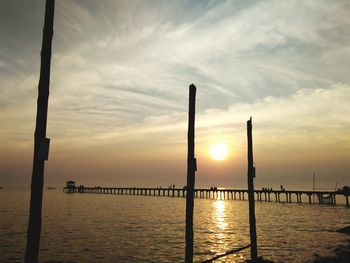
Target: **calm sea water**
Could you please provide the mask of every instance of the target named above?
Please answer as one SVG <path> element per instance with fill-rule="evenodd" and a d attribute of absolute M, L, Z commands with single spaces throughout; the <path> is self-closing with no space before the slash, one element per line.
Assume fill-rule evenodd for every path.
<path fill-rule="evenodd" d="M 65 194 L 58 190 L 45 190 L 44 195 L 42 236 L 40 254 L 40 262 L 184 262 L 184 248 L 185 198 L 83 194 Z M 334 231 L 350 224 L 350 210 L 342 206 L 310 205 L 306 204 L 256 203 L 256 208 L 259 254 L 267 258 L 280 262 L 311 262 L 314 254 L 330 255 L 335 247 L 346 241 L 347 237 Z M 248 202 L 244 201 L 195 199 L 195 261 L 205 260 L 217 254 L 249 243 Z M 0 262 L 23 262 L 28 216 L 29 192 L 5 190 L 0 190 Z M 222 258 L 221 262 L 242 262 L 249 257 L 249 250 Z"/>

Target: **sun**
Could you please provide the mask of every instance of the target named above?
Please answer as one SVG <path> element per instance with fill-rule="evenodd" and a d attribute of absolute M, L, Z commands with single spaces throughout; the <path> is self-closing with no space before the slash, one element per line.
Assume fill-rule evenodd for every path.
<path fill-rule="evenodd" d="M 210 153 L 213 158 L 213 159 L 218 160 L 224 160 L 226 157 L 228 153 L 228 149 L 227 145 L 220 143 L 215 145 L 210 149 Z"/>

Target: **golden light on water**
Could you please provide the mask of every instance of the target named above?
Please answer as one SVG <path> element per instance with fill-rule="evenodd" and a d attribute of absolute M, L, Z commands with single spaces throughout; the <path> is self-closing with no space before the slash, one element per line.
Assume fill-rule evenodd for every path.
<path fill-rule="evenodd" d="M 210 149 L 210 153 L 213 159 L 218 160 L 220 161 L 225 159 L 228 153 L 228 148 L 226 144 L 220 143 L 215 145 Z"/>
<path fill-rule="evenodd" d="M 220 200 L 217 200 L 214 205 L 215 207 L 216 223 L 217 227 L 221 230 L 225 230 L 227 228 L 227 224 L 225 221 L 226 216 L 225 213 L 225 205 L 224 201 Z"/>
<path fill-rule="evenodd" d="M 227 214 L 228 212 L 226 207 L 227 203 L 222 200 L 216 200 L 214 204 L 214 213 L 216 225 L 216 230 L 215 237 L 216 241 L 219 245 L 216 248 L 215 253 L 224 253 L 232 249 L 236 246 L 240 246 L 235 244 L 232 247 L 232 239 L 236 240 L 237 238 L 235 234 L 228 235 L 226 231 L 230 231 L 229 221 L 227 223 Z M 240 253 L 235 253 L 225 257 L 221 258 L 228 262 L 239 262 L 243 261 L 245 257 Z"/>

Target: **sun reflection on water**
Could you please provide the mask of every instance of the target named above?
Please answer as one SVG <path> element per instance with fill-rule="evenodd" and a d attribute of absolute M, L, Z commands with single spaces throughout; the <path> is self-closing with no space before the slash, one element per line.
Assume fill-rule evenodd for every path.
<path fill-rule="evenodd" d="M 214 207 L 213 212 L 213 217 L 215 224 L 215 228 L 214 233 L 215 242 L 217 245 L 214 250 L 218 250 L 221 252 L 225 252 L 223 251 L 227 249 L 227 232 L 228 224 L 226 220 L 227 217 L 226 212 L 227 212 L 225 208 L 225 202 L 221 200 L 218 200 L 213 203 Z"/>
<path fill-rule="evenodd" d="M 225 210 L 225 205 L 224 201 L 220 200 L 216 200 L 218 201 L 214 202 L 215 210 L 216 220 L 216 224 L 219 229 L 223 231 L 227 229 L 227 222 L 225 221 L 226 217 Z"/>
<path fill-rule="evenodd" d="M 221 254 L 226 252 L 238 246 L 235 244 L 236 236 L 233 232 L 232 225 L 228 220 L 229 207 L 227 207 L 228 203 L 222 200 L 216 200 L 213 204 L 213 220 L 215 223 L 215 228 L 214 233 L 215 243 L 216 245 L 210 250 L 216 254 Z M 243 262 L 245 258 L 241 253 L 235 254 L 220 258 L 217 262 Z"/>

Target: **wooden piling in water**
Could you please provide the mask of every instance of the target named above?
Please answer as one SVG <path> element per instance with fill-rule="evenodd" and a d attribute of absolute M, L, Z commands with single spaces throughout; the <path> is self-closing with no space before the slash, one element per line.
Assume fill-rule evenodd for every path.
<path fill-rule="evenodd" d="M 254 189 L 254 185 L 255 169 L 253 159 L 253 155 L 252 132 L 252 118 L 249 118 L 251 119 L 247 121 L 247 128 L 248 150 L 248 179 L 249 213 L 250 231 L 251 253 L 251 260 L 253 263 L 256 262 L 258 257 L 257 252 L 257 244 L 256 227 L 255 210 Z M 266 195 L 265 198 L 266 200 Z"/>
<path fill-rule="evenodd" d="M 348 195 L 345 195 L 346 201 L 346 206 L 349 206 L 349 202 Z"/>
<path fill-rule="evenodd" d="M 25 258 L 25 263 L 33 263 L 38 262 L 39 249 L 41 229 L 42 201 L 44 178 L 44 170 L 45 162 L 48 158 L 49 144 L 49 139 L 46 138 L 47 118 L 48 100 L 49 96 L 50 76 L 51 53 L 52 45 L 53 30 L 54 14 L 55 0 L 47 0 L 45 7 L 45 18 L 43 32 L 43 37 L 41 55 L 40 80 L 39 79 L 37 106 L 36 124 L 34 140 L 34 152 L 32 176 L 31 189 L 30 209 L 27 233 L 27 238 Z"/>
<path fill-rule="evenodd" d="M 187 166 L 187 179 L 186 210 L 186 224 L 185 237 L 186 241 L 185 256 L 185 263 L 193 263 L 193 220 L 194 198 L 195 172 L 196 168 L 196 162 L 194 154 L 195 146 L 195 106 L 196 88 L 192 83 L 189 88 L 189 108 L 188 131 L 188 143 Z"/>

